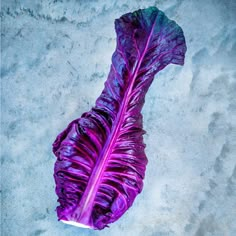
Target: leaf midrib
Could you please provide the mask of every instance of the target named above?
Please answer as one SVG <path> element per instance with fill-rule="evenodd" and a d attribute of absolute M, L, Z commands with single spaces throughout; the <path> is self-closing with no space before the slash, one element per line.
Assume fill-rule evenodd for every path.
<path fill-rule="evenodd" d="M 102 150 L 94 167 L 88 182 L 87 186 L 79 204 L 79 206 L 75 211 L 79 216 L 79 218 L 87 217 L 88 222 L 94 205 L 90 203 L 94 201 L 101 179 L 112 149 L 117 139 L 121 125 L 124 121 L 124 114 L 126 110 L 129 99 L 128 99 L 133 89 L 133 85 L 147 50 L 151 39 L 158 15 L 158 13 L 154 21 L 142 54 L 136 67 L 131 78 L 131 82 L 124 97 L 122 102 L 116 119 L 113 125 L 114 128 L 111 132 Z"/>

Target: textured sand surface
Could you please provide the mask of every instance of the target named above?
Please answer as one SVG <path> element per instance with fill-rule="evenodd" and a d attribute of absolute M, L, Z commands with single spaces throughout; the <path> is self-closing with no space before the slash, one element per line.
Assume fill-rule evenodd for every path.
<path fill-rule="evenodd" d="M 236 1 L 199 0 L 116 1 L 112 0 L 100 1 L 60 1 L 4 0 L 2 4 L 2 45 L 1 84 L 2 88 L 1 113 L 2 117 L 1 152 L 1 228 L 3 236 L 30 235 L 55 236 L 121 236 L 236 236 L 236 65 Z M 69 122 L 91 108 L 103 88 L 103 84 L 109 71 L 111 56 L 115 47 L 114 19 L 125 13 L 150 6 L 156 6 L 182 27 L 185 34 L 188 49 L 184 67 L 170 65 L 157 75 L 147 95 L 143 111 L 145 135 L 146 151 L 149 160 L 143 192 L 137 198 L 133 206 L 120 220 L 101 232 L 79 228 L 58 222 L 55 210 L 57 203 L 53 173 L 55 158 L 51 151 L 51 145 L 59 132 L 66 127 Z"/>

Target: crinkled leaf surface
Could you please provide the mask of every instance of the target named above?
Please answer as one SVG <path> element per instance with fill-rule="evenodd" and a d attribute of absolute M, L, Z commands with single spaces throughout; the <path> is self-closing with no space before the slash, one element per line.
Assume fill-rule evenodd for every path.
<path fill-rule="evenodd" d="M 132 204 L 136 196 L 142 191 L 147 159 L 144 150 L 142 120 L 141 110 L 143 106 L 145 95 L 156 73 L 161 70 L 170 63 L 182 65 L 184 61 L 184 57 L 186 50 L 185 40 L 182 30 L 175 22 L 168 19 L 163 12 L 154 7 L 126 14 L 114 21 L 117 35 L 117 46 L 112 58 L 112 63 L 105 86 L 94 107 L 79 118 L 71 122 L 65 130 L 58 136 L 53 145 L 53 151 L 57 158 L 54 175 L 56 183 L 56 191 L 60 205 L 57 209 L 58 218 L 66 223 L 97 229 L 102 229 L 122 216 Z"/>

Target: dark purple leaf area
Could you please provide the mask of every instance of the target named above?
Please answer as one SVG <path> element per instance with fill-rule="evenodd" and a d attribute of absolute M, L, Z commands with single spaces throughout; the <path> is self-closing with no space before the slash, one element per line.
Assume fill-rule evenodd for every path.
<path fill-rule="evenodd" d="M 129 13 L 115 20 L 115 27 L 117 35 L 117 46 L 112 58 L 112 63 L 105 86 L 94 107 L 79 118 L 71 122 L 65 130 L 59 134 L 53 145 L 53 151 L 57 158 L 55 165 L 55 173 L 56 191 L 60 205 L 57 209 L 58 218 L 69 223 L 75 222 L 93 229 L 102 229 L 122 216 L 133 203 L 135 198 L 142 190 L 146 166 L 148 161 L 144 151 L 143 135 L 145 132 L 142 127 L 142 117 L 141 110 L 144 104 L 145 95 L 157 72 L 161 70 L 170 63 L 183 65 L 186 49 L 185 40 L 182 29 L 173 21 L 169 20 L 164 13 L 154 7 Z"/>

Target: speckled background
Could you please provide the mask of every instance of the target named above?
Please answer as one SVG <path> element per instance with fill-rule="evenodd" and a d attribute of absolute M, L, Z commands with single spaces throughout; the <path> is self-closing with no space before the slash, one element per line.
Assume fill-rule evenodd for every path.
<path fill-rule="evenodd" d="M 125 1 L 103 0 L 98 1 L 40 0 L 3 0 L 1 14 L 2 23 L 1 62 L 1 148 L 1 230 L 3 236 L 29 235 L 56 236 L 118 236 L 122 235 L 131 236 L 236 236 L 236 231 L 236 25 L 236 2 L 232 0 L 225 1 L 215 0 L 187 0 Z M 112 55 L 115 45 L 114 19 L 125 13 L 153 5 L 162 10 L 182 27 L 185 34 L 188 49 L 184 67 L 171 65 L 157 75 L 147 95 L 143 112 L 144 118 L 146 152 L 149 159 L 143 192 L 137 198 L 132 208 L 118 221 L 102 232 L 77 228 L 57 221 L 55 210 L 57 203 L 53 173 L 55 158 L 51 151 L 51 145 L 57 135 L 72 120 L 78 117 L 92 106 L 100 93 L 109 70 Z"/>

